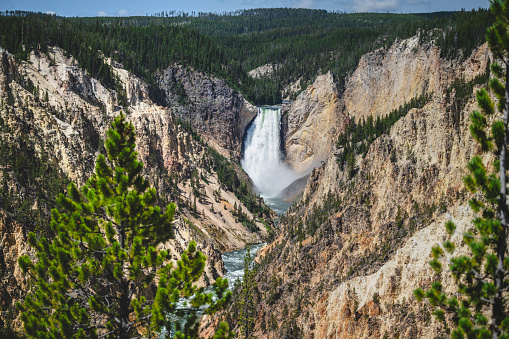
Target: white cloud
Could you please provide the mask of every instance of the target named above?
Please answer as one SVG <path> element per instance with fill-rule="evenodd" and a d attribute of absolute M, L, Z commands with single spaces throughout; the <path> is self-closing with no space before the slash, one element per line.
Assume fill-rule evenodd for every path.
<path fill-rule="evenodd" d="M 127 16 L 128 14 L 128 10 L 124 9 L 122 9 L 118 11 L 118 16 Z"/>
<path fill-rule="evenodd" d="M 315 1 L 313 0 L 300 0 L 292 5 L 294 6 L 292 7 L 297 8 L 308 8 L 308 9 L 313 7 L 315 3 Z"/>
<path fill-rule="evenodd" d="M 401 0 L 355 0 L 353 8 L 357 11 L 362 12 L 390 11 L 394 11 L 399 9 Z"/>
<path fill-rule="evenodd" d="M 45 14 L 50 15 L 56 15 L 56 12 L 48 11 L 46 11 Z"/>
<path fill-rule="evenodd" d="M 432 4 L 432 1 L 420 0 L 407 0 L 404 2 L 408 5 L 415 6 L 427 6 Z"/>
<path fill-rule="evenodd" d="M 100 17 L 104 17 L 108 15 L 107 14 L 105 11 L 99 11 L 95 14 Z"/>

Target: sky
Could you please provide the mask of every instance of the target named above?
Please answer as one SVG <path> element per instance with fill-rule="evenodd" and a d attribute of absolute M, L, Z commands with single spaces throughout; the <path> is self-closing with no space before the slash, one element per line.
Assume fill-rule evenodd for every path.
<path fill-rule="evenodd" d="M 331 11 L 354 12 L 368 12 L 417 13 L 443 11 L 469 10 L 480 7 L 489 8 L 489 0 L 201 0 L 197 1 L 167 0 L 90 0 L 86 1 L 52 0 L 2 0 L 0 4 L 0 10 L 23 10 L 41 12 L 52 12 L 58 15 L 71 17 L 78 16 L 128 16 L 153 14 L 157 12 L 173 10 L 187 12 L 227 12 L 242 9 L 280 7 L 296 8 L 325 9 Z"/>

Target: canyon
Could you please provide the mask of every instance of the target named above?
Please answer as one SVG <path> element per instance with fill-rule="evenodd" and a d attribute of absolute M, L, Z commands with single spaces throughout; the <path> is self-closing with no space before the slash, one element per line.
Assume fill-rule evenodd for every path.
<path fill-rule="evenodd" d="M 412 291 L 419 287 L 428 288 L 435 279 L 441 279 L 447 292 L 454 292 L 454 280 L 448 273 L 438 277 L 429 265 L 431 248 L 446 238 L 445 223 L 451 219 L 458 225 L 452 240 L 462 252 L 462 237 L 475 215 L 466 202 L 472 196 L 462 185 L 469 159 L 482 153 L 471 136 L 469 114 L 478 108 L 474 93 L 486 83 L 476 83 L 466 97 L 458 97 L 455 86 L 478 80 L 486 71 L 493 58 L 486 43 L 476 48 L 468 55 L 446 60 L 434 40 L 422 40 L 418 35 L 366 53 L 344 83 L 329 71 L 323 71 L 294 100 L 275 107 L 256 107 L 224 80 L 175 63 L 153 75 L 165 98 L 159 105 L 151 99 L 149 85 L 114 60 L 105 58 L 119 84 L 113 88 L 92 77 L 60 47 L 49 47 L 47 53 L 31 52 L 27 61 L 20 61 L 6 50 L 0 48 L 0 139 L 2 156 L 27 155 L 44 170 L 20 181 L 23 167 L 0 163 L 1 203 L 0 210 L 0 322 L 19 330 L 23 327 L 13 303 L 23 298 L 28 287 L 17 261 L 19 256 L 32 253 L 26 239 L 29 231 L 45 232 L 43 225 L 54 205 L 52 193 L 62 193 L 70 180 L 82 186 L 93 172 L 96 156 L 105 151 L 104 140 L 112 119 L 122 110 L 136 129 L 138 157 L 145 164 L 143 173 L 159 193 L 158 204 L 178 203 L 174 239 L 158 246 L 169 250 L 176 261 L 192 239 L 207 257 L 205 272 L 198 284 L 205 287 L 226 273 L 221 254 L 266 242 L 257 252 L 255 338 L 425 338 L 446 336 L 448 329 L 434 320 L 428 303 L 417 303 Z M 338 145 L 338 138 L 351 126 L 372 119 L 381 119 L 425 93 L 427 101 L 419 108 L 412 108 L 386 132 L 371 140 L 365 153 L 354 155 L 352 167 L 348 170 L 337 160 L 346 150 Z M 259 211 L 251 211 L 239 193 L 222 182 L 218 167 L 226 166 Z M 233 306 L 219 314 L 202 317 L 202 337 L 212 337 L 219 319 L 227 319 Z M 288 211 L 279 216 L 268 208 L 261 196 L 288 200 Z M 278 64 L 266 64 L 249 72 L 252 78 L 270 77 L 281 69 Z M 276 133 L 254 136 L 254 130 L 269 122 Z M 251 226 L 238 219 L 237 207 L 253 222 Z M 270 151 L 270 164 L 262 155 Z M 38 215 L 37 221 L 22 217 Z"/>
<path fill-rule="evenodd" d="M 18 62 L 7 50 L 1 50 L 0 87 L 3 97 L 2 101 L 0 137 L 3 143 L 2 149 L 17 149 L 24 140 L 34 159 L 46 159 L 49 168 L 58 173 L 64 182 L 72 181 L 79 185 L 83 185 L 93 172 L 96 155 L 104 151 L 103 141 L 112 119 L 122 111 L 126 113 L 129 121 L 135 126 L 137 139 L 136 150 L 140 159 L 144 164 L 144 174 L 160 194 L 160 203 L 178 202 L 179 207 L 174 225 L 175 239 L 160 246 L 171 251 L 176 261 L 192 239 L 196 240 L 199 249 L 207 256 L 207 264 L 200 284 L 209 285 L 225 273 L 221 253 L 264 241 L 267 235 L 266 223 L 250 212 L 238 198 L 221 183 L 215 171 L 214 152 L 225 153 L 224 140 L 233 140 L 228 149 L 234 154 L 241 145 L 229 124 L 212 133 L 216 138 L 208 145 L 192 130 L 178 122 L 179 115 L 171 109 L 154 104 L 148 97 L 148 85 L 110 60 L 114 71 L 122 85 L 127 101 L 126 107 L 119 106 L 117 91 L 104 87 L 97 79 L 92 78 L 59 48 L 50 48 L 47 54 L 32 53 L 28 62 Z M 19 256 L 32 253 L 26 239 L 28 232 L 35 230 L 34 225 L 25 224 L 16 218 L 16 214 L 5 210 L 7 201 L 3 201 L 0 210 L 0 267 L 2 272 L 0 295 L 2 302 L 1 320 L 12 322 L 15 328 L 21 328 L 20 319 L 15 317 L 14 302 L 23 298 L 26 289 L 26 277 L 22 274 L 17 262 Z M 2 166 L 1 180 L 7 187 L 6 191 L 33 205 L 26 207 L 30 210 L 44 210 L 47 216 L 52 195 L 39 199 L 31 182 L 18 182 L 13 168 Z M 255 220 L 256 230 L 249 230 L 235 216 L 234 206 L 239 206 L 249 218 Z M 242 99 L 234 91 L 222 88 L 217 96 L 233 103 Z M 227 107 L 222 111 L 214 111 L 220 116 L 227 116 L 225 122 L 231 124 L 241 110 L 233 112 Z M 223 158 L 241 178 L 247 176 L 239 166 Z M 199 197 L 194 193 L 189 181 L 193 175 L 198 182 Z M 203 105 L 214 106 L 214 92 L 202 94 L 211 103 Z M 255 115 L 246 113 L 244 125 Z M 272 215 L 263 216 L 270 224 Z M 193 203 L 196 212 L 191 211 Z M 65 186 L 59 188 L 63 193 Z"/>
<path fill-rule="evenodd" d="M 255 336 L 259 338 L 350 338 L 379 337 L 422 338 L 439 337 L 447 333 L 442 324 L 435 321 L 429 305 L 415 301 L 413 290 L 419 287 L 427 288 L 438 278 L 428 264 L 432 247 L 446 238 L 444 223 L 452 219 L 458 227 L 452 240 L 461 249 L 462 235 L 470 227 L 474 214 L 467 205 L 468 195 L 461 178 L 467 173 L 466 166 L 469 159 L 480 152 L 469 132 L 469 113 L 479 109 L 474 97 L 479 85 L 464 99 L 456 98 L 450 85 L 459 78 L 469 81 L 484 73 L 491 56 L 486 44 L 474 50 L 468 58 L 451 62 L 440 58 L 440 51 L 431 44 L 417 45 L 415 37 L 363 56 L 358 67 L 347 83 L 344 93 L 338 94 L 327 74 L 319 78 L 293 102 L 288 112 L 289 129 L 286 139 L 287 158 L 301 165 L 320 159 L 323 163 L 312 170 L 301 199 L 283 217 L 275 240 L 259 250 L 257 283 L 261 296 L 257 311 Z M 430 93 L 430 99 L 421 109 L 414 108 L 392 126 L 389 133 L 381 135 L 372 142 L 365 155 L 357 155 L 355 173 L 352 177 L 338 165 L 337 155 L 343 152 L 330 139 L 328 144 L 322 140 L 334 128 L 336 137 L 348 120 L 359 121 L 370 116 L 381 117 L 423 93 Z M 441 278 L 446 291 L 454 292 L 454 279 L 445 273 Z M 335 111 L 335 123 L 304 123 L 312 118 L 326 122 L 331 110 Z M 291 139 L 300 134 L 307 144 L 299 147 Z M 303 109 L 302 102 L 310 106 Z M 314 112 L 307 116 L 301 112 Z"/>

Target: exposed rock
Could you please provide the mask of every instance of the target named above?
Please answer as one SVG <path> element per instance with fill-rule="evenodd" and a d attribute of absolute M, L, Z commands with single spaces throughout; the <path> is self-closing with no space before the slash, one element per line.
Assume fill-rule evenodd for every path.
<path fill-rule="evenodd" d="M 228 86 L 225 81 L 190 70 L 181 66 L 171 66 L 158 75 L 159 84 L 166 94 L 166 101 L 172 108 L 177 117 L 191 124 L 204 138 L 207 142 L 223 155 L 240 160 L 243 137 L 246 128 L 257 113 L 256 107 L 251 104 L 241 95 Z"/>
<path fill-rule="evenodd" d="M 487 68 L 489 50 L 486 43 L 478 49 L 463 63 L 440 59 L 440 50 L 431 43 L 419 46 L 417 36 L 409 39 L 395 42 L 388 50 L 382 48 L 362 57 L 356 70 L 348 80 L 344 94 L 338 92 L 333 78 L 330 73 L 318 77 L 315 82 L 299 95 L 287 110 L 288 128 L 285 132 L 285 145 L 286 161 L 299 173 L 309 172 L 327 158 L 332 150 L 338 133 L 342 132 L 346 123 L 353 117 L 357 122 L 370 116 L 384 116 L 394 109 L 425 93 L 441 94 L 454 80 L 461 76 L 468 81 Z"/>
<path fill-rule="evenodd" d="M 319 313 L 313 312 L 313 323 L 317 325 L 314 331 L 315 338 L 331 337 L 335 338 L 362 337 L 381 337 L 388 333 L 394 334 L 398 333 L 403 338 L 435 338 L 444 333 L 441 325 L 437 323 L 431 313 L 432 309 L 425 304 L 418 304 L 413 297 L 413 289 L 422 286 L 430 286 L 437 278 L 434 272 L 429 265 L 431 249 L 442 239 L 446 239 L 447 235 L 444 223 L 450 220 L 454 221 L 459 227 L 451 240 L 459 247 L 462 241 L 462 237 L 474 215 L 468 206 L 461 205 L 452 208 L 452 213 L 447 213 L 427 227 L 419 231 L 404 243 L 402 247 L 396 252 L 395 256 L 374 273 L 370 275 L 353 278 L 342 284 L 332 291 L 326 299 L 314 308 L 323 312 Z M 448 294 L 456 292 L 452 276 L 446 274 L 444 289 Z"/>
<path fill-rule="evenodd" d="M 344 95 L 345 108 L 349 116 L 355 117 L 359 122 L 361 118 L 383 116 L 414 98 L 424 93 L 432 93 L 439 94 L 455 79 L 462 75 L 467 82 L 485 69 L 488 59 L 488 48 L 486 43 L 482 46 L 464 63 L 440 59 L 440 50 L 430 42 L 419 46 L 419 38 L 416 36 L 412 38 L 396 42 L 388 49 L 381 48 L 362 57 L 356 70 L 348 81 Z"/>
<path fill-rule="evenodd" d="M 254 78 L 270 77 L 273 73 L 279 69 L 280 65 L 278 64 L 266 64 L 252 70 L 248 72 L 248 75 Z"/>
<path fill-rule="evenodd" d="M 303 84 L 302 81 L 302 77 L 285 86 L 282 91 L 283 99 L 284 100 L 289 100 L 294 94 L 298 93 L 301 89 Z"/>
<path fill-rule="evenodd" d="M 27 287 L 25 276 L 22 273 L 17 262 L 19 256 L 25 255 L 30 253 L 30 249 L 26 239 L 26 233 L 23 229 L 22 225 L 15 223 L 9 221 L 9 217 L 4 211 L 0 209 L 0 302 L 0 324 L 9 321 L 14 321 L 13 326 L 16 328 L 22 328 L 19 319 L 15 320 L 15 302 L 23 298 Z"/>
<path fill-rule="evenodd" d="M 285 144 L 286 162 L 298 173 L 309 173 L 313 167 L 317 166 L 328 157 L 335 143 L 335 137 L 339 131 L 343 129 L 346 117 L 342 109 L 341 104 L 334 80 L 333 75 L 330 73 L 317 77 L 316 81 L 297 97 L 288 110 L 288 130 L 285 134 Z"/>
<path fill-rule="evenodd" d="M 431 247 L 445 239 L 444 223 L 451 219 L 459 226 L 452 240 L 460 247 L 462 232 L 468 228 L 473 215 L 465 203 L 468 197 L 462 182 L 468 160 L 480 152 L 469 132 L 469 113 L 478 108 L 475 99 L 475 90 L 462 110 L 455 112 L 454 95 L 444 102 L 442 91 L 461 73 L 468 80 L 483 72 L 489 56 L 486 46 L 482 46 L 457 68 L 465 71 L 460 73 L 450 67 L 426 68 L 436 63 L 440 65 L 448 63 L 438 59 L 439 52 L 428 46 L 415 46 L 408 50 L 401 48 L 403 41 L 390 48 L 393 54 L 400 48 L 400 58 L 394 63 L 385 63 L 385 59 L 375 53 L 364 57 L 355 75 L 363 82 L 351 80 L 345 92 L 357 95 L 356 102 L 350 97 L 346 110 L 357 119 L 376 112 L 383 114 L 427 89 L 434 93 L 433 99 L 421 109 L 413 109 L 395 124 L 388 135 L 383 135 L 372 143 L 364 159 L 357 157 L 358 170 L 353 178 L 340 170 L 335 155 L 331 154 L 325 163 L 311 172 L 302 200 L 281 219 L 281 231 L 274 241 L 261 250 L 257 259 L 261 264 L 258 282 L 262 300 L 257 311 L 256 338 L 286 337 L 299 330 L 303 338 L 359 338 L 393 336 L 404 338 L 427 338 L 445 335 L 444 327 L 433 320 L 430 307 L 425 303 L 417 303 L 411 292 L 418 287 L 427 288 L 436 278 L 428 264 Z M 399 94 L 398 87 L 387 86 L 376 74 L 406 76 L 405 83 L 413 90 Z M 409 61 L 421 55 L 413 65 L 414 72 L 403 73 L 404 60 Z M 443 274 L 444 287 L 450 292 L 454 286 L 452 276 Z M 426 87 L 420 77 L 425 73 L 434 73 Z M 359 93 L 367 89 L 372 97 L 365 100 Z M 263 322 L 266 330 L 260 329 Z"/>
<path fill-rule="evenodd" d="M 99 81 L 90 77 L 58 48 L 50 48 L 48 55 L 31 53 L 29 62 L 16 63 L 13 56 L 2 50 L 2 64 L 0 70 L 1 101 L 0 118 L 0 138 L 14 145 L 24 140 L 34 146 L 36 158 L 46 154 L 50 163 L 78 185 L 84 184 L 94 170 L 95 159 L 99 152 L 104 152 L 103 141 L 112 119 L 122 109 L 119 105 L 116 92 L 103 86 Z M 220 252 L 242 248 L 249 243 L 260 243 L 266 236 L 266 227 L 258 222 L 259 231 L 254 234 L 235 219 L 232 205 L 241 206 L 251 220 L 252 215 L 233 194 L 220 185 L 216 173 L 204 169 L 205 162 L 211 162 L 208 147 L 195 139 L 185 128 L 177 123 L 177 119 L 171 110 L 154 104 L 149 98 L 146 84 L 112 62 L 114 72 L 118 75 L 127 95 L 128 106 L 123 109 L 136 129 L 139 158 L 144 162 L 144 174 L 160 193 L 160 199 L 180 202 L 175 223 L 176 238 L 160 246 L 171 250 L 177 260 L 191 240 L 196 240 L 199 248 L 208 258 L 201 285 L 209 284 L 225 273 Z M 12 217 L 0 207 L 0 267 L 2 271 L 0 286 L 0 299 L 4 304 L 1 308 L 0 321 L 5 320 L 13 306 L 26 292 L 17 262 L 18 256 L 30 252 L 26 240 L 27 232 L 26 225 L 11 222 Z M 226 120 L 231 124 L 246 123 L 249 114 L 240 96 L 233 95 L 231 89 L 223 89 L 227 95 L 232 95 L 229 106 L 240 108 Z M 197 213 L 190 213 L 187 207 L 192 205 L 192 197 L 189 179 L 194 170 L 201 176 L 198 185 L 202 193 L 196 201 Z M 8 180 L 11 191 L 22 199 L 33 194 L 34 187 Z M 9 179 L 14 177 L 9 168 L 1 164 L 0 178 L 7 173 Z M 177 191 L 167 182 L 170 175 L 177 181 Z M 33 85 L 31 91 L 27 90 L 28 78 Z M 220 198 L 215 194 L 221 188 Z M 19 328 L 19 318 L 15 324 Z M 35 204 L 34 209 L 40 208 Z"/>

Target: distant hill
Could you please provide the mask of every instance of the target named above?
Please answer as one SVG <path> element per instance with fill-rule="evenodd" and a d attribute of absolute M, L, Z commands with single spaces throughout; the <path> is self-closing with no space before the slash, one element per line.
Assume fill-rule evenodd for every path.
<path fill-rule="evenodd" d="M 294 97 L 319 75 L 330 71 L 339 79 L 338 85 L 343 86 L 346 78 L 354 71 L 362 55 L 381 47 L 388 47 L 397 39 L 405 39 L 420 32 L 421 42 L 433 40 L 441 47 L 443 56 L 451 60 L 469 54 L 474 47 L 483 44 L 485 29 L 494 20 L 486 9 L 467 12 L 444 12 L 425 14 L 334 13 L 318 10 L 278 8 L 247 10 L 221 14 L 160 12 L 157 16 L 118 18 L 65 18 L 39 13 L 8 11 L 0 15 L 0 45 L 25 60 L 29 50 L 36 49 L 44 53 L 46 46 L 58 46 L 77 59 L 82 66 L 112 89 L 116 83 L 98 53 L 122 63 L 124 67 L 144 79 L 149 85 L 151 99 L 164 105 L 164 94 L 158 87 L 154 73 L 176 63 L 221 78 L 255 104 L 269 104 L 280 103 L 283 97 Z M 251 70 L 264 65 L 276 63 L 280 66 L 269 76 L 254 79 L 247 74 Z"/>

